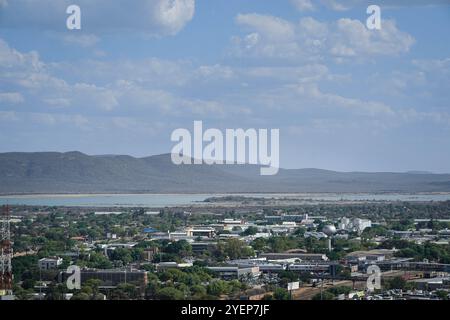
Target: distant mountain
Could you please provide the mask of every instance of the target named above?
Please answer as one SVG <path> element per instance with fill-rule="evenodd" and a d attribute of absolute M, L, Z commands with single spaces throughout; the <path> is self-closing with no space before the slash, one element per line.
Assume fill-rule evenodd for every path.
<path fill-rule="evenodd" d="M 259 165 L 183 165 L 179 166 L 172 164 L 169 154 L 140 158 L 118 155 L 91 156 L 78 152 L 59 153 L 51 152 L 39 153 L 0 153 L 0 194 L 49 193 L 208 193 L 255 192 L 427 192 L 450 191 L 450 174 L 412 173 L 389 173 L 339 172 L 316 169 L 283 169 L 275 176 L 259 176 Z"/>
<path fill-rule="evenodd" d="M 418 174 L 432 174 L 432 172 L 428 171 L 416 171 L 412 170 L 414 171 L 408 171 L 405 173 Z"/>

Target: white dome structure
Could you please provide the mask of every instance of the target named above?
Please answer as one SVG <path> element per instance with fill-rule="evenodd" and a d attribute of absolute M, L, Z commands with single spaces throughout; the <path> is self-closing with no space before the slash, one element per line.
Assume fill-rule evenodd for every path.
<path fill-rule="evenodd" d="M 328 225 L 324 226 L 324 227 L 322 231 L 326 234 L 326 235 L 330 237 L 336 233 L 337 231 L 335 226 L 333 225 Z"/>

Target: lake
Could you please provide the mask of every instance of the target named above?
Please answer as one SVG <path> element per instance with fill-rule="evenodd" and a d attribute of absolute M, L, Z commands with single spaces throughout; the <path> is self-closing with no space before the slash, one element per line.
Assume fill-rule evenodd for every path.
<path fill-rule="evenodd" d="M 34 195 L 0 196 L 0 205 L 8 204 L 13 205 L 50 206 L 69 206 L 92 207 L 166 207 L 200 205 L 207 205 L 206 203 L 202 204 L 205 199 L 212 197 L 235 196 L 242 196 L 255 198 L 278 199 L 283 198 L 289 200 L 297 200 L 302 203 L 311 203 L 335 201 L 440 201 L 450 200 L 450 193 L 414 194 L 376 194 L 354 193 L 315 193 L 281 194 L 256 193 L 258 194 L 98 194 L 80 195 L 76 194 L 66 195 Z"/>

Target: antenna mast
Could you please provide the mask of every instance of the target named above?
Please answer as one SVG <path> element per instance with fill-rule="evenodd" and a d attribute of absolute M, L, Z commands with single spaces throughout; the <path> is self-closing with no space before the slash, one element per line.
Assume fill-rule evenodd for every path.
<path fill-rule="evenodd" d="M 12 295 L 13 278 L 12 267 L 12 263 L 13 251 L 11 242 L 10 223 L 10 219 L 9 206 L 5 205 L 3 208 L 2 213 L 0 217 L 0 296 Z"/>

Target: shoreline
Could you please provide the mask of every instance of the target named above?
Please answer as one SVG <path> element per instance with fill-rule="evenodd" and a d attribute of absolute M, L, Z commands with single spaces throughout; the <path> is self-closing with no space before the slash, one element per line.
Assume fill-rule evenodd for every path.
<path fill-rule="evenodd" d="M 254 207 L 311 205 L 330 203 L 340 204 L 349 203 L 385 203 L 404 202 L 429 203 L 450 201 L 450 192 L 418 193 L 345 193 L 215 193 L 159 193 L 135 194 L 131 193 L 117 194 L 110 193 L 106 194 L 42 194 L 0 195 L 0 205 L 25 206 L 43 206 L 108 208 L 133 207 L 153 208 L 196 207 L 206 208 L 221 207 L 234 207 L 239 208 Z"/>
<path fill-rule="evenodd" d="M 203 196 L 236 196 L 267 195 L 296 196 L 325 195 L 395 195 L 408 195 L 412 196 L 417 195 L 450 195 L 450 192 L 445 191 L 433 192 L 349 192 L 344 192 L 237 192 L 224 192 L 216 193 L 194 192 L 173 192 L 164 193 L 166 192 L 150 193 L 113 193 L 31 193 L 9 194 L 0 194 L 0 198 L 40 198 L 46 197 L 77 198 L 81 197 L 124 196 L 190 196 L 194 195 Z"/>

